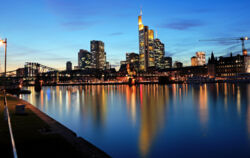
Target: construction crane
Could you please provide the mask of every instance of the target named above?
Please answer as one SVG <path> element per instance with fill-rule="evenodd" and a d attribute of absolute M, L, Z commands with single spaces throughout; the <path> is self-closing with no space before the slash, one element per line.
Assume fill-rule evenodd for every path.
<path fill-rule="evenodd" d="M 242 43 L 242 51 L 243 55 L 247 55 L 247 51 L 245 47 L 245 41 L 249 40 L 248 39 L 248 37 L 240 37 L 238 38 L 219 38 L 215 39 L 203 40 L 198 40 L 201 41 L 233 41 L 234 40 L 243 42 Z"/>

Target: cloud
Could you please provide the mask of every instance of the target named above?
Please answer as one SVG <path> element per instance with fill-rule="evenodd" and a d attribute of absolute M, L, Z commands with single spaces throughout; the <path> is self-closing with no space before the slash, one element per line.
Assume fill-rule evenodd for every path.
<path fill-rule="evenodd" d="M 189 11 L 188 13 L 200 14 L 205 13 L 210 13 L 215 11 L 215 9 L 209 8 L 199 8 L 190 10 Z"/>
<path fill-rule="evenodd" d="M 73 21 L 69 22 L 65 22 L 61 24 L 62 26 L 68 29 L 73 31 L 78 30 L 82 30 L 86 29 L 91 26 L 95 24 L 95 22 L 91 22 L 77 21 Z"/>
<path fill-rule="evenodd" d="M 58 17 L 58 21 L 60 25 L 67 29 L 72 30 L 70 31 L 82 30 L 86 29 L 92 26 L 97 23 L 90 20 L 92 16 L 96 15 L 101 9 L 99 10 L 95 9 L 95 7 L 91 4 L 93 3 L 88 3 L 78 0 L 69 0 L 71 1 L 65 0 L 46 0 L 46 3 L 50 12 Z"/>
<path fill-rule="evenodd" d="M 198 20 L 177 20 L 179 21 L 175 21 L 170 23 L 164 23 L 159 25 L 159 27 L 163 28 L 167 28 L 177 30 L 187 30 L 191 28 L 202 26 L 205 24 L 202 21 Z"/>
<path fill-rule="evenodd" d="M 165 56 L 170 57 L 174 56 L 174 53 L 168 52 L 170 51 L 165 51 Z"/>
<path fill-rule="evenodd" d="M 118 17 L 130 15 L 126 9 L 124 8 L 130 8 L 131 4 L 130 4 L 126 2 L 114 0 L 108 0 L 104 1 L 98 0 L 85 1 L 81 0 L 46 0 L 45 3 L 49 12 L 57 17 L 57 19 L 58 23 L 62 25 L 64 27 L 72 31 L 73 30 L 81 30 L 86 29 L 98 23 L 105 22 L 105 18 L 109 16 Z M 93 18 L 95 22 L 91 22 L 93 21 Z M 120 11 L 122 10 L 123 12 Z"/>
<path fill-rule="evenodd" d="M 68 19 L 74 19 L 74 20 L 78 19 L 89 18 L 96 15 L 108 15 L 117 16 L 117 14 L 126 16 L 125 15 L 128 13 L 121 13 L 121 9 L 130 8 L 132 4 L 125 2 L 127 1 L 108 0 L 104 1 L 98 0 L 85 1 L 81 0 L 46 0 L 46 3 L 50 11 L 58 16 Z"/>
<path fill-rule="evenodd" d="M 62 57 L 40 57 L 39 60 L 44 61 L 55 61 L 60 62 L 61 61 L 65 61 L 66 64 L 66 61 L 70 60 L 70 58 Z"/>
<path fill-rule="evenodd" d="M 34 62 L 35 61 L 65 61 L 65 62 L 71 58 L 69 58 L 65 57 L 53 52 L 59 51 L 58 50 L 58 48 L 53 48 L 43 49 L 33 48 L 25 46 L 14 44 L 12 43 L 10 46 L 10 52 L 8 56 L 11 58 L 8 58 L 14 61 L 24 61 L 22 62 L 30 61 Z"/>
<path fill-rule="evenodd" d="M 50 11 L 54 14 L 65 19 L 71 19 L 75 20 L 77 19 L 81 19 L 90 15 L 92 15 L 96 13 L 96 11 L 95 9 L 91 9 L 89 5 L 86 5 L 84 4 L 85 2 L 77 0 L 69 0 L 71 1 L 65 0 L 46 0 L 47 3 L 46 3 Z"/>
<path fill-rule="evenodd" d="M 119 36 L 125 34 L 121 32 L 116 32 L 108 34 L 110 36 Z"/>
<path fill-rule="evenodd" d="M 225 39 L 224 41 L 223 39 L 216 42 L 221 45 L 227 46 L 235 44 L 239 44 L 239 41 L 235 40 L 229 40 Z"/>

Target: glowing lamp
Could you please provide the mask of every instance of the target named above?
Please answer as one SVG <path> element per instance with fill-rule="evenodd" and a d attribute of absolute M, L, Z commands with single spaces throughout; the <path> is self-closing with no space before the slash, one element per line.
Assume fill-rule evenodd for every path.
<path fill-rule="evenodd" d="M 2 40 L 0 40 L 0 46 L 4 44 L 4 41 Z"/>
<path fill-rule="evenodd" d="M 246 49 L 243 50 L 243 55 L 247 56 L 246 55 L 248 54 Z"/>

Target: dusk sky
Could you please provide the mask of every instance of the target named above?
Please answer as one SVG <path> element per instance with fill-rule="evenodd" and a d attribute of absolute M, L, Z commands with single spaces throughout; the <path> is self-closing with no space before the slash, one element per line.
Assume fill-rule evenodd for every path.
<path fill-rule="evenodd" d="M 195 55 L 195 51 L 205 51 L 208 58 L 213 50 L 216 56 L 226 55 L 231 52 L 238 53 L 242 50 L 240 41 L 200 42 L 198 41 L 204 39 L 227 38 L 246 36 L 250 36 L 250 24 L 249 15 L 250 0 L 178 0 L 174 1 L 166 0 L 128 0 L 124 1 L 116 0 L 24 0 L 6 0 L 1 2 L 0 8 L 1 12 L 0 17 L 0 38 L 8 38 L 8 70 L 13 70 L 19 67 L 23 67 L 25 62 L 38 62 L 44 65 L 60 69 L 65 69 L 65 65 L 67 61 L 72 61 L 74 67 L 77 63 L 77 54 L 80 49 L 90 50 L 90 40 L 102 40 L 105 44 L 105 50 L 107 54 L 107 59 L 113 65 L 119 65 L 120 61 L 125 59 L 125 52 L 134 52 L 138 53 L 138 27 L 137 22 L 141 7 L 143 12 L 143 23 L 158 32 L 158 37 L 165 45 L 166 56 L 172 56 L 174 61 L 178 60 L 184 63 L 185 66 L 190 65 L 190 58 Z M 0 52 L 0 57 L 1 72 L 3 69 L 3 63 L 4 49 L 1 45 Z M 250 41 L 246 41 L 246 48 L 250 48 Z"/>

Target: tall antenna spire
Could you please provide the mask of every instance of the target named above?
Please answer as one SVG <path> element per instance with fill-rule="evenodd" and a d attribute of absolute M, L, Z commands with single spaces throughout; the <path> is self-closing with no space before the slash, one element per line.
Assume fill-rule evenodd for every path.
<path fill-rule="evenodd" d="M 156 38 L 158 38 L 158 34 L 156 29 L 155 33 L 156 31 Z"/>
<path fill-rule="evenodd" d="M 142 6 L 140 6 L 140 16 L 142 16 Z"/>

